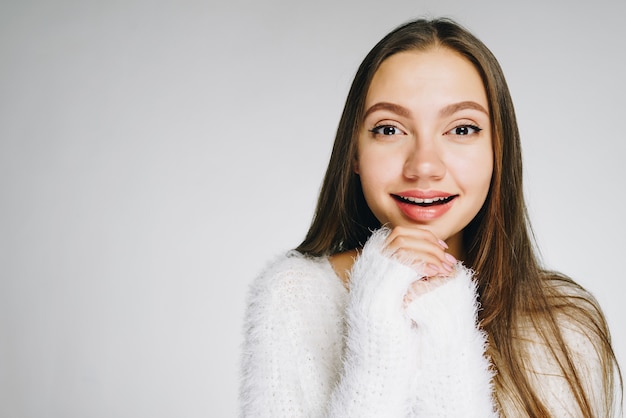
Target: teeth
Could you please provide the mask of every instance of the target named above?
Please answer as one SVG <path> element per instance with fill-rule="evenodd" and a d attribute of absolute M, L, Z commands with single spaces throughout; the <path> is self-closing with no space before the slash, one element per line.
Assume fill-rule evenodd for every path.
<path fill-rule="evenodd" d="M 436 202 L 445 200 L 446 198 L 442 197 L 428 198 L 425 199 L 413 197 L 402 197 L 402 199 L 415 203 L 422 204 L 428 204 Z"/>

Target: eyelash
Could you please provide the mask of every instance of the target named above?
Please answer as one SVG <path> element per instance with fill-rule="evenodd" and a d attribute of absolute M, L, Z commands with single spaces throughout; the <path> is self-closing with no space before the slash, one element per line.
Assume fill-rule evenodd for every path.
<path fill-rule="evenodd" d="M 475 125 L 469 124 L 464 124 L 455 127 L 445 133 L 449 134 L 461 136 L 467 136 L 472 134 L 476 134 L 482 131 L 483 129 Z M 470 132 L 465 134 L 453 133 L 452 132 L 459 129 L 464 129 L 462 128 L 470 129 L 474 131 L 475 132 Z"/>
<path fill-rule="evenodd" d="M 404 132 L 398 127 L 394 125 L 390 124 L 381 124 L 383 125 L 378 125 L 373 128 L 369 130 L 374 136 L 391 136 L 399 134 L 404 134 Z M 398 132 L 394 134 L 385 134 L 381 132 L 380 131 L 380 130 L 389 129 L 387 128 L 391 128 L 397 130 Z"/>

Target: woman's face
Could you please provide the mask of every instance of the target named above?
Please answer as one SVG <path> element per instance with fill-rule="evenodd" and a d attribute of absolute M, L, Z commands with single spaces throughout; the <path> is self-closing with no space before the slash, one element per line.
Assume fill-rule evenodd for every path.
<path fill-rule="evenodd" d="M 486 199 L 493 170 L 493 154 L 488 102 L 481 78 L 471 63 L 459 54 L 447 48 L 433 48 L 426 51 L 411 51 L 398 53 L 386 59 L 375 73 L 366 98 L 364 118 L 359 136 L 355 171 L 360 177 L 365 198 L 370 208 L 379 221 L 390 226 L 413 226 L 427 229 L 443 240 L 460 239 L 462 231 L 478 212 Z"/>

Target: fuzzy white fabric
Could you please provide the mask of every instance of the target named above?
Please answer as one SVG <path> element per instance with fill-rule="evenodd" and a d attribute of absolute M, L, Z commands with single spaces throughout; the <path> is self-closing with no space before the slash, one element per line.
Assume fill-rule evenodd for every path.
<path fill-rule="evenodd" d="M 416 271 L 385 254 L 382 248 L 387 231 L 381 230 L 369 239 L 351 272 L 351 291 L 347 292 L 326 258 L 308 258 L 293 252 L 274 263 L 252 284 L 246 320 L 241 397 L 243 417 L 401 417 L 416 416 L 475 417 L 486 418 L 494 415 L 489 363 L 484 354 L 486 337 L 476 326 L 476 295 L 470 272 L 459 264 L 453 278 L 430 292 L 417 298 L 405 308 L 403 299 L 411 283 L 421 278 Z"/>
<path fill-rule="evenodd" d="M 384 253 L 384 241 L 388 230 L 374 232 L 353 266 L 350 278 L 350 292 L 346 290 L 327 259 L 306 257 L 293 251 L 274 262 L 251 286 L 245 322 L 240 400 L 242 417 L 359 417 L 413 417 L 486 418 L 498 416 L 493 398 L 491 381 L 493 373 L 486 355 L 486 336 L 477 326 L 476 288 L 469 271 L 459 263 L 452 277 L 442 285 L 416 298 L 407 307 L 403 300 L 411 284 L 422 277 L 414 269 Z M 543 385 L 552 385 L 548 376 Z"/>

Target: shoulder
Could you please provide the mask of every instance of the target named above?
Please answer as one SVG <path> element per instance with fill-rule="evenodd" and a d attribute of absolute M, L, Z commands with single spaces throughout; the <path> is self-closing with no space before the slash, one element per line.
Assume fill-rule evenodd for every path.
<path fill-rule="evenodd" d="M 277 257 L 268 264 L 250 285 L 248 296 L 248 309 L 257 311 L 280 310 L 309 309 L 309 305 L 322 306 L 329 304 L 336 304 L 342 302 L 346 292 L 341 281 L 335 273 L 327 257 L 309 257 L 293 250 Z"/>
<path fill-rule="evenodd" d="M 340 281 L 334 272 L 328 258 L 324 257 L 312 257 L 304 255 L 294 250 L 291 250 L 271 260 L 251 284 L 250 289 L 251 293 L 287 287 L 299 287 L 312 285 L 328 286 L 334 284 L 340 284 Z"/>

